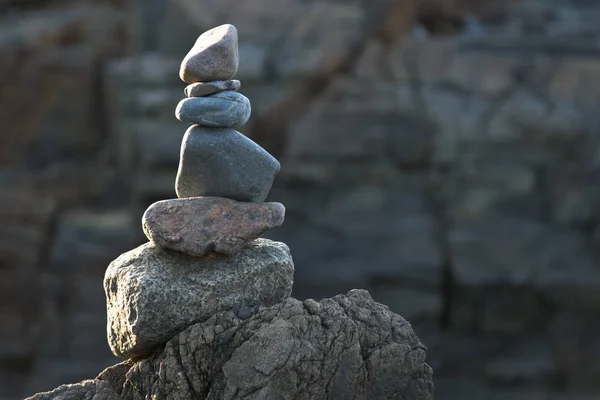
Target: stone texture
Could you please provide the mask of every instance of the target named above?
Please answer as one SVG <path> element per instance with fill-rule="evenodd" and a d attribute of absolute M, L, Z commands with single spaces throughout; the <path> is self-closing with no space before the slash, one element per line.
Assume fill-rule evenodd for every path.
<path fill-rule="evenodd" d="M 485 369 L 485 373 L 487 378 L 490 382 L 498 384 L 513 385 L 525 384 L 534 382 L 552 384 L 558 372 L 552 349 L 544 343 L 536 342 L 538 341 L 530 342 L 523 340 L 521 342 L 505 351 L 500 355 L 489 362 Z"/>
<path fill-rule="evenodd" d="M 335 81 L 324 95 L 317 99 L 307 114 L 293 124 L 289 129 L 286 153 L 292 159 L 326 159 L 342 161 L 359 159 L 374 160 L 387 159 L 399 165 L 408 167 L 423 165 L 428 162 L 432 154 L 435 137 L 439 129 L 436 123 L 412 109 L 414 102 L 408 89 L 378 82 L 377 83 L 345 77 L 341 77 Z"/>
<path fill-rule="evenodd" d="M 52 270 L 61 273 L 75 274 L 81 271 L 82 264 L 87 263 L 87 273 L 96 272 L 103 273 L 107 264 L 117 255 L 129 249 L 134 242 L 131 238 L 134 224 L 129 210 L 123 209 L 107 212 L 75 211 L 64 214 L 57 225 L 54 244 L 50 256 L 50 265 Z"/>
<path fill-rule="evenodd" d="M 293 282 L 293 263 L 287 245 L 260 238 L 232 257 L 215 256 L 204 258 L 193 257 L 177 252 L 161 249 L 150 242 L 122 255 L 110 264 L 105 274 L 104 285 L 107 298 L 108 339 L 112 352 L 119 357 L 133 357 L 147 354 L 193 323 L 205 320 L 219 311 L 238 310 L 259 305 L 272 305 L 284 300 L 290 295 Z"/>
<path fill-rule="evenodd" d="M 208 127 L 213 127 L 220 128 L 237 126 L 245 124 L 251 116 L 251 108 L 250 101 L 242 94 L 232 91 L 225 91 L 206 97 L 192 97 L 181 100 L 176 109 L 175 114 L 177 118 L 181 121 Z"/>
<path fill-rule="evenodd" d="M 374 302 L 366 291 L 354 290 L 347 294 L 320 301 L 288 299 L 279 304 L 242 314 L 229 311 L 215 315 L 206 321 L 191 326 L 167 342 L 164 348 L 147 359 L 131 364 L 120 364 L 101 374 L 98 379 L 60 388 L 54 391 L 34 396 L 36 400 L 92 398 L 96 400 L 150 398 L 205 399 L 362 399 L 394 399 L 427 400 L 433 399 L 432 369 L 425 363 L 427 350 L 421 343 L 406 320 L 390 311 L 386 306 Z"/>
<path fill-rule="evenodd" d="M 40 400 L 79 400 L 83 399 L 88 400 L 121 400 L 122 398 L 112 386 L 110 382 L 106 382 L 99 380 L 87 380 L 80 383 L 69 385 L 62 385 L 54 390 L 46 393 L 40 393 L 30 397 L 26 400 L 31 400 L 35 399 Z"/>
<path fill-rule="evenodd" d="M 403 288 L 425 289 L 441 295 L 443 283 L 443 253 L 436 239 L 437 224 L 433 214 L 428 208 L 427 199 L 414 185 L 426 182 L 427 177 L 422 175 L 397 174 L 392 176 L 393 183 L 383 184 L 381 175 L 371 177 L 360 174 L 367 169 L 361 163 L 354 168 L 347 164 L 339 166 L 348 176 L 338 172 L 334 179 L 321 184 L 296 187 L 276 185 L 272 196 L 286 205 L 286 225 L 269 233 L 269 237 L 285 242 L 292 248 L 302 248 L 306 250 L 295 254 L 296 263 L 306 265 L 304 269 L 296 269 L 296 296 L 317 297 L 321 293 L 346 290 L 367 285 L 377 300 L 379 294 L 375 287 L 381 284 L 399 285 Z M 324 290 L 325 285 L 339 285 Z M 365 184 L 366 180 L 379 183 Z M 325 170 L 317 167 L 317 172 Z M 357 179 L 364 183 L 356 184 Z M 408 312 L 408 307 L 401 310 Z"/>
<path fill-rule="evenodd" d="M 190 84 L 184 90 L 186 96 L 191 97 L 201 97 L 224 91 L 235 91 L 239 90 L 241 86 L 241 82 L 238 80 L 228 80 L 226 81 L 215 81 L 202 83 L 202 82 Z"/>
<path fill-rule="evenodd" d="M 233 25 L 225 24 L 212 29 L 204 33 L 198 38 L 193 47 L 185 57 L 181 65 L 179 74 L 181 79 L 186 83 L 205 82 L 220 80 L 228 80 L 234 77 L 237 72 L 239 62 L 238 41 L 238 35 L 237 30 Z"/>
<path fill-rule="evenodd" d="M 600 276 L 595 259 L 582 235 L 560 229 L 549 225 L 502 216 L 490 217 L 474 222 L 456 224 L 450 235 L 451 267 L 455 285 L 452 290 L 452 306 L 449 311 L 453 326 L 463 329 L 475 329 L 487 335 L 512 335 L 527 332 L 543 335 L 547 333 L 544 327 L 558 315 L 556 310 L 587 310 L 592 313 L 600 308 Z"/>
<path fill-rule="evenodd" d="M 395 285 L 382 285 L 369 290 L 377 301 L 388 306 L 392 311 L 402 315 L 410 321 L 413 325 L 425 321 L 438 321 L 443 311 L 443 299 L 439 293 L 426 290 L 408 289 L 399 288 Z"/>
<path fill-rule="evenodd" d="M 252 203 L 238 202 L 229 199 L 212 197 L 166 200 L 155 203 L 148 208 L 143 217 L 143 228 L 147 237 L 159 246 L 195 256 L 200 256 L 213 252 L 229 255 L 236 253 L 248 243 L 254 240 L 267 231 L 279 226 L 283 223 L 285 215 L 285 207 L 279 203 Z"/>
<path fill-rule="evenodd" d="M 187 131 L 182 142 L 180 163 L 176 181 L 176 190 L 178 198 L 207 196 L 228 198 L 239 201 L 261 202 L 265 200 L 272 186 L 275 174 L 279 171 L 280 165 L 278 161 L 256 143 L 233 129 L 208 129 L 197 126 L 192 126 Z"/>

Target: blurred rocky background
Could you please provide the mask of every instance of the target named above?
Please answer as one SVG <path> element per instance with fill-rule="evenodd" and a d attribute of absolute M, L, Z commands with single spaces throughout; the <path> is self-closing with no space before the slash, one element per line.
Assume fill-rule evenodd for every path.
<path fill-rule="evenodd" d="M 109 353 L 102 277 L 109 261 L 143 241 L 140 221 L 143 210 L 154 200 L 173 197 L 180 141 L 187 125 L 174 120 L 174 106 L 185 95 L 177 74 L 180 61 L 200 33 L 221 23 L 233 23 L 240 32 L 240 91 L 253 101 L 253 117 L 244 132 L 280 159 L 283 166 L 270 199 L 287 205 L 286 224 L 269 236 L 289 244 L 296 264 L 294 297 L 319 299 L 357 288 L 369 289 L 374 298 L 410 320 L 422 341 L 429 347 L 429 362 L 435 370 L 436 399 L 597 399 L 600 394 L 600 69 L 600 3 L 592 0 L 195 0 L 0 0 L 0 400 L 14 399 L 94 376 L 117 360 Z"/>

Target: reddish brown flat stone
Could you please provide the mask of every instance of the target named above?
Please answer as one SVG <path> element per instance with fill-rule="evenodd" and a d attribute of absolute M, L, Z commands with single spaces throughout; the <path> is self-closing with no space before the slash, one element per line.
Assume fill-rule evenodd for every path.
<path fill-rule="evenodd" d="M 149 239 L 161 247 L 174 250 L 195 256 L 202 256 L 213 252 L 231 255 L 242 249 L 246 244 L 254 240 L 267 231 L 279 226 L 283 223 L 285 215 L 285 207 L 279 203 L 261 203 L 239 202 L 229 199 L 217 197 L 195 197 L 191 198 L 163 200 L 153 204 L 147 209 L 143 217 L 143 231 Z"/>

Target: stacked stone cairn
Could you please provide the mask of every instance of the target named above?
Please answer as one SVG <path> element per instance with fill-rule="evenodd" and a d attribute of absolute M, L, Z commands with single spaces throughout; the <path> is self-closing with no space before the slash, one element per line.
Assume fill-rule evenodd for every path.
<path fill-rule="evenodd" d="M 239 81 L 231 79 L 237 74 L 239 58 L 237 29 L 231 25 L 223 25 L 203 33 L 181 63 L 180 78 L 190 85 L 185 88 L 186 97 L 176 108 L 176 118 L 192 124 L 183 138 L 176 182 L 177 199 L 164 200 L 150 205 L 143 217 L 143 229 L 149 242 L 119 257 L 110 264 L 105 274 L 104 285 L 107 298 L 107 334 L 110 347 L 116 356 L 128 358 L 145 357 L 176 334 L 193 324 L 207 319 L 219 312 L 233 311 L 242 319 L 259 307 L 280 303 L 290 296 L 293 282 L 293 262 L 286 244 L 258 238 L 265 232 L 281 225 L 284 221 L 285 209 L 281 203 L 264 203 L 280 166 L 279 162 L 260 146 L 233 128 L 248 122 L 252 110 L 249 100 L 237 91 L 241 85 Z"/>

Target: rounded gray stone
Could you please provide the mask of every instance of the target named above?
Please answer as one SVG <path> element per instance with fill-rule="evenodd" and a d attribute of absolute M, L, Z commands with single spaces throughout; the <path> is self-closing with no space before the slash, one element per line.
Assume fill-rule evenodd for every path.
<path fill-rule="evenodd" d="M 181 79 L 185 82 L 189 83 L 214 81 L 219 80 L 228 80 L 234 77 L 237 72 L 239 63 L 238 36 L 237 30 L 233 25 L 225 24 L 212 29 L 204 33 L 198 38 L 193 47 L 184 58 L 181 65 L 179 74 Z"/>
<path fill-rule="evenodd" d="M 187 97 L 201 97 L 206 96 L 224 91 L 238 91 L 241 86 L 241 82 L 238 80 L 230 80 L 226 81 L 216 81 L 203 83 L 199 82 L 188 85 L 184 90 Z"/>
<path fill-rule="evenodd" d="M 223 128 L 243 125 L 247 122 L 251 114 L 251 108 L 250 101 L 243 95 L 234 91 L 224 91 L 205 97 L 192 97 L 181 100 L 177 107 L 175 112 L 176 118 L 181 121 L 208 127 L 212 127 Z"/>
<path fill-rule="evenodd" d="M 274 178 L 280 168 L 280 163 L 264 149 L 250 139 L 233 129 L 227 128 L 220 129 L 212 128 L 205 128 L 196 125 L 189 128 L 184 137 L 182 143 L 179 168 L 176 180 L 176 191 L 179 198 L 208 196 L 215 197 L 223 197 L 239 201 L 256 202 L 261 202 L 265 200 L 272 186 Z"/>
<path fill-rule="evenodd" d="M 107 301 L 107 340 L 114 355 L 125 358 L 146 355 L 192 324 L 206 320 L 218 312 L 233 311 L 250 307 L 274 305 L 288 298 L 292 290 L 294 266 L 288 247 L 283 243 L 258 238 L 233 257 L 216 256 L 200 258 L 173 251 L 163 250 L 150 242 L 120 256 L 109 265 L 104 278 L 104 285 Z"/>

